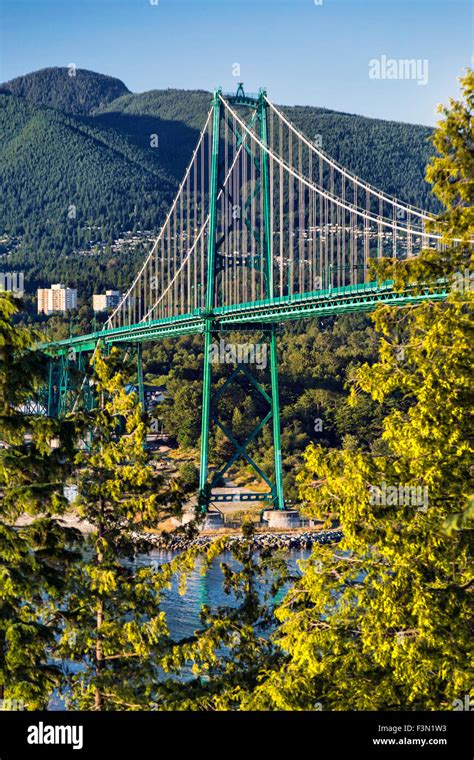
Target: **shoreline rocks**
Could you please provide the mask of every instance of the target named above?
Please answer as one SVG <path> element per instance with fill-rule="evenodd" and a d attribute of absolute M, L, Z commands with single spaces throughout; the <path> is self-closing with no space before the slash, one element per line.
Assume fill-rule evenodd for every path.
<path fill-rule="evenodd" d="M 259 531 L 254 535 L 253 540 L 256 551 L 271 546 L 299 551 L 308 550 L 316 543 L 325 544 L 339 542 L 344 535 L 338 527 L 326 530 L 304 530 L 300 532 L 276 531 Z M 179 552 L 194 547 L 203 547 L 209 545 L 218 538 L 226 535 L 229 545 L 243 540 L 242 534 L 219 531 L 214 534 L 200 534 L 192 538 L 182 534 L 165 533 L 157 534 L 139 531 L 138 530 L 132 534 L 137 543 L 145 541 L 151 546 L 151 551 L 158 550 L 169 552 Z M 94 531 L 94 527 L 74 513 L 67 513 L 59 518 L 64 525 L 78 529 L 86 536 Z M 23 515 L 14 523 L 18 527 L 29 524 L 32 519 L 29 515 Z"/>
<path fill-rule="evenodd" d="M 341 529 L 333 529 L 320 531 L 309 531 L 296 534 L 283 532 L 279 533 L 262 532 L 255 535 L 253 541 L 256 551 L 270 546 L 296 550 L 304 550 L 311 549 L 314 543 L 325 544 L 339 542 L 343 536 Z M 172 536 L 166 539 L 161 535 L 155 535 L 146 534 L 146 538 L 156 549 L 171 552 L 182 551 L 194 547 L 203 547 L 212 543 L 220 535 L 211 535 L 201 536 L 191 539 L 184 536 Z M 242 541 L 244 536 L 235 534 L 226 536 L 229 544 Z M 137 533 L 137 537 L 144 538 L 145 536 Z"/>

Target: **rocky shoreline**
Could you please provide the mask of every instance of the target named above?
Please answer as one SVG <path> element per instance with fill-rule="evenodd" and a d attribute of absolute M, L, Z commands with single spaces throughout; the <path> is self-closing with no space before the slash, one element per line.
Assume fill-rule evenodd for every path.
<path fill-rule="evenodd" d="M 318 531 L 308 531 L 296 534 L 283 532 L 279 533 L 263 532 L 255 534 L 252 540 L 256 551 L 271 546 L 278 548 L 301 550 L 311 549 L 314 543 L 325 544 L 339 542 L 344 535 L 340 529 Z M 195 538 L 190 538 L 180 535 L 172 536 L 154 535 L 146 534 L 146 539 L 157 549 L 167 551 L 178 552 L 194 547 L 203 547 L 208 545 L 222 534 L 202 535 Z M 227 539 L 230 544 L 242 541 L 242 535 L 227 535 Z M 140 538 L 145 537 L 140 533 Z"/>
<path fill-rule="evenodd" d="M 258 531 L 252 539 L 256 550 L 270 546 L 281 548 L 297 550 L 308 550 L 316 543 L 322 544 L 337 543 L 343 536 L 342 530 L 337 528 L 326 530 L 310 530 L 299 532 Z M 239 533 L 226 534 L 225 529 L 212 534 L 208 533 L 191 537 L 179 532 L 175 533 L 153 533 L 137 531 L 132 536 L 138 543 L 145 541 L 154 549 L 170 552 L 179 552 L 194 547 L 203 547 L 209 545 L 218 538 L 227 535 L 227 539 L 230 544 L 241 541 L 244 537 Z M 94 531 L 93 526 L 74 513 L 69 513 L 60 517 L 60 521 L 66 526 L 75 528 L 86 536 Z M 22 515 L 15 523 L 17 527 L 29 524 L 32 519 L 30 515 Z"/>

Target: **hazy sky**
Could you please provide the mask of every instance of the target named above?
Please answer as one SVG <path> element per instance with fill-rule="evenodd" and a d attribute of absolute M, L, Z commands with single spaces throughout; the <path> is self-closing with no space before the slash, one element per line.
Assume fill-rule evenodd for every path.
<path fill-rule="evenodd" d="M 371 116 L 433 125 L 436 119 L 436 105 L 457 93 L 456 79 L 472 61 L 472 5 L 466 0 L 321 0 L 244 0 L 67 0 L 1 0 L 0 82 L 46 66 L 65 66 L 69 64 L 116 76 L 134 92 L 167 87 L 212 89 L 220 85 L 232 91 L 240 78 L 249 92 L 265 85 L 272 100 L 282 104 L 311 104 Z M 419 63 L 416 78 L 383 79 L 389 73 L 382 63 L 379 80 L 369 77 L 369 61 L 387 59 L 416 59 Z"/>

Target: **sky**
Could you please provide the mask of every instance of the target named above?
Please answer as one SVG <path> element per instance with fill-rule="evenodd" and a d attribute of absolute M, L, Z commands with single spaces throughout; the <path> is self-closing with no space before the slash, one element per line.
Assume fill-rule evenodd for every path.
<path fill-rule="evenodd" d="M 0 0 L 0 82 L 48 66 L 75 66 L 118 77 L 134 92 L 165 88 L 234 90 L 240 80 L 251 93 L 265 86 L 272 101 L 286 105 L 314 105 L 374 117 L 431 125 L 437 121 L 436 105 L 459 93 L 457 79 L 472 62 L 472 4 L 466 0 Z M 413 58 L 413 69 L 406 70 L 398 61 Z"/>

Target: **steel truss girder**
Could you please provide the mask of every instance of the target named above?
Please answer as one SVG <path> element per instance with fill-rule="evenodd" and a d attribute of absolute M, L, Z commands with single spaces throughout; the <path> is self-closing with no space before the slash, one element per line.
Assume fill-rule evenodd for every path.
<path fill-rule="evenodd" d="M 78 395 L 82 395 L 85 409 L 89 410 L 93 408 L 95 402 L 93 390 L 90 384 L 85 360 L 86 356 L 85 352 L 70 352 L 54 357 L 50 355 L 48 370 L 48 385 L 44 390 L 45 404 L 43 413 L 54 418 L 62 418 L 72 411 Z"/>
<path fill-rule="evenodd" d="M 152 321 L 145 325 L 141 323 L 48 343 L 39 344 L 37 348 L 52 356 L 67 354 L 72 347 L 79 352 L 93 351 L 100 339 L 108 345 L 151 341 L 184 335 L 204 334 L 206 317 L 212 318 L 221 330 L 259 329 L 273 321 L 277 323 L 298 319 L 324 316 L 328 314 L 342 314 L 349 311 L 368 311 L 374 309 L 381 303 L 397 306 L 419 303 L 426 300 L 440 300 L 446 298 L 448 291 L 442 283 L 436 290 L 415 294 L 411 289 L 397 294 L 391 281 L 378 284 L 374 282 L 355 286 L 345 286 L 333 289 L 293 295 L 216 308 L 207 313 L 205 309 L 196 309 L 194 315 L 185 315 Z"/>
<path fill-rule="evenodd" d="M 255 319 L 263 323 L 282 322 L 313 317 L 319 317 L 358 311 L 360 312 L 374 310 L 380 303 L 395 306 L 403 306 L 419 303 L 425 300 L 442 300 L 447 297 L 447 292 L 444 288 L 434 292 L 416 295 L 410 292 L 398 293 L 381 289 L 377 291 L 369 292 L 351 293 L 347 295 L 335 293 L 329 297 L 316 297 L 311 294 L 294 295 L 267 301 L 263 300 L 252 304 L 252 309 L 248 310 L 244 304 L 233 307 L 227 307 L 224 312 L 216 309 L 216 318 L 220 325 L 233 325 L 237 331 L 241 322 L 247 324 Z"/>

